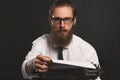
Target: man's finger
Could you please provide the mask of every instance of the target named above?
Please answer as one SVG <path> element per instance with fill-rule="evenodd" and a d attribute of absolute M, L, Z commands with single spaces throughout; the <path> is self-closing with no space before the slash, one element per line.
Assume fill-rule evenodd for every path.
<path fill-rule="evenodd" d="M 51 61 L 50 57 L 46 56 L 38 55 L 36 58 L 42 61 L 48 62 L 52 62 Z"/>
<path fill-rule="evenodd" d="M 38 69 L 45 70 L 43 69 L 48 69 L 48 66 L 45 65 L 35 64 L 35 67 Z"/>

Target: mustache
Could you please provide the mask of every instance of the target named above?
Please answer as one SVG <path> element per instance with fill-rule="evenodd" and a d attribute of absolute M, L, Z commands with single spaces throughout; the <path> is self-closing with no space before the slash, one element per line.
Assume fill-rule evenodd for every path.
<path fill-rule="evenodd" d="M 66 32 L 68 30 L 64 29 L 59 29 L 58 32 L 62 31 Z"/>

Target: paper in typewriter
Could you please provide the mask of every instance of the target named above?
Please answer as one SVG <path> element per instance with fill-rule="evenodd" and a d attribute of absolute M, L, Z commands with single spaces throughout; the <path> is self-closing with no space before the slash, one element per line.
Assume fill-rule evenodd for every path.
<path fill-rule="evenodd" d="M 53 62 L 50 68 L 50 69 L 55 70 L 65 69 L 69 69 L 82 68 L 86 68 L 95 69 L 95 66 L 91 63 L 87 62 L 73 61 L 57 60 L 53 60 Z"/>

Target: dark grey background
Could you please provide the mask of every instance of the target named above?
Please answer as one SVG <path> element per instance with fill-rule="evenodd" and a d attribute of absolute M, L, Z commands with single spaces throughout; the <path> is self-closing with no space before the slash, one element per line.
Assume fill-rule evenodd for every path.
<path fill-rule="evenodd" d="M 28 52 L 31 48 L 32 44 L 31 44 L 33 40 L 45 33 L 49 33 L 49 29 L 50 29 L 48 22 L 48 12 L 49 6 L 52 0 L 35 0 L 11 1 L 12 0 L 8 1 L 0 2 L 1 6 L 0 13 L 0 42 L 0 78 L 3 78 L 3 80 L 8 80 L 6 79 L 15 80 L 22 80 L 21 69 L 21 65 L 24 58 Z M 96 51 L 97 51 L 101 66 L 104 72 L 103 77 L 104 80 L 119 80 L 120 62 L 120 34 L 120 27 L 120 9 L 119 0 L 73 0 L 73 3 L 76 5 L 77 9 L 77 24 L 74 30 L 74 33 L 82 38 L 87 41 L 95 47 Z"/>

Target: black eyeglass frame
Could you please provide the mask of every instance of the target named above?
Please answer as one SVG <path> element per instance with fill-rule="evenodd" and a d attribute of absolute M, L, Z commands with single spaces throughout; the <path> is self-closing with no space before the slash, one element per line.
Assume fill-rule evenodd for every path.
<path fill-rule="evenodd" d="M 50 18 L 53 23 L 56 24 L 61 24 L 62 20 L 64 23 L 65 24 L 71 24 L 73 22 L 74 18 L 68 17 L 63 18 L 63 19 L 59 17 L 52 17 Z"/>

